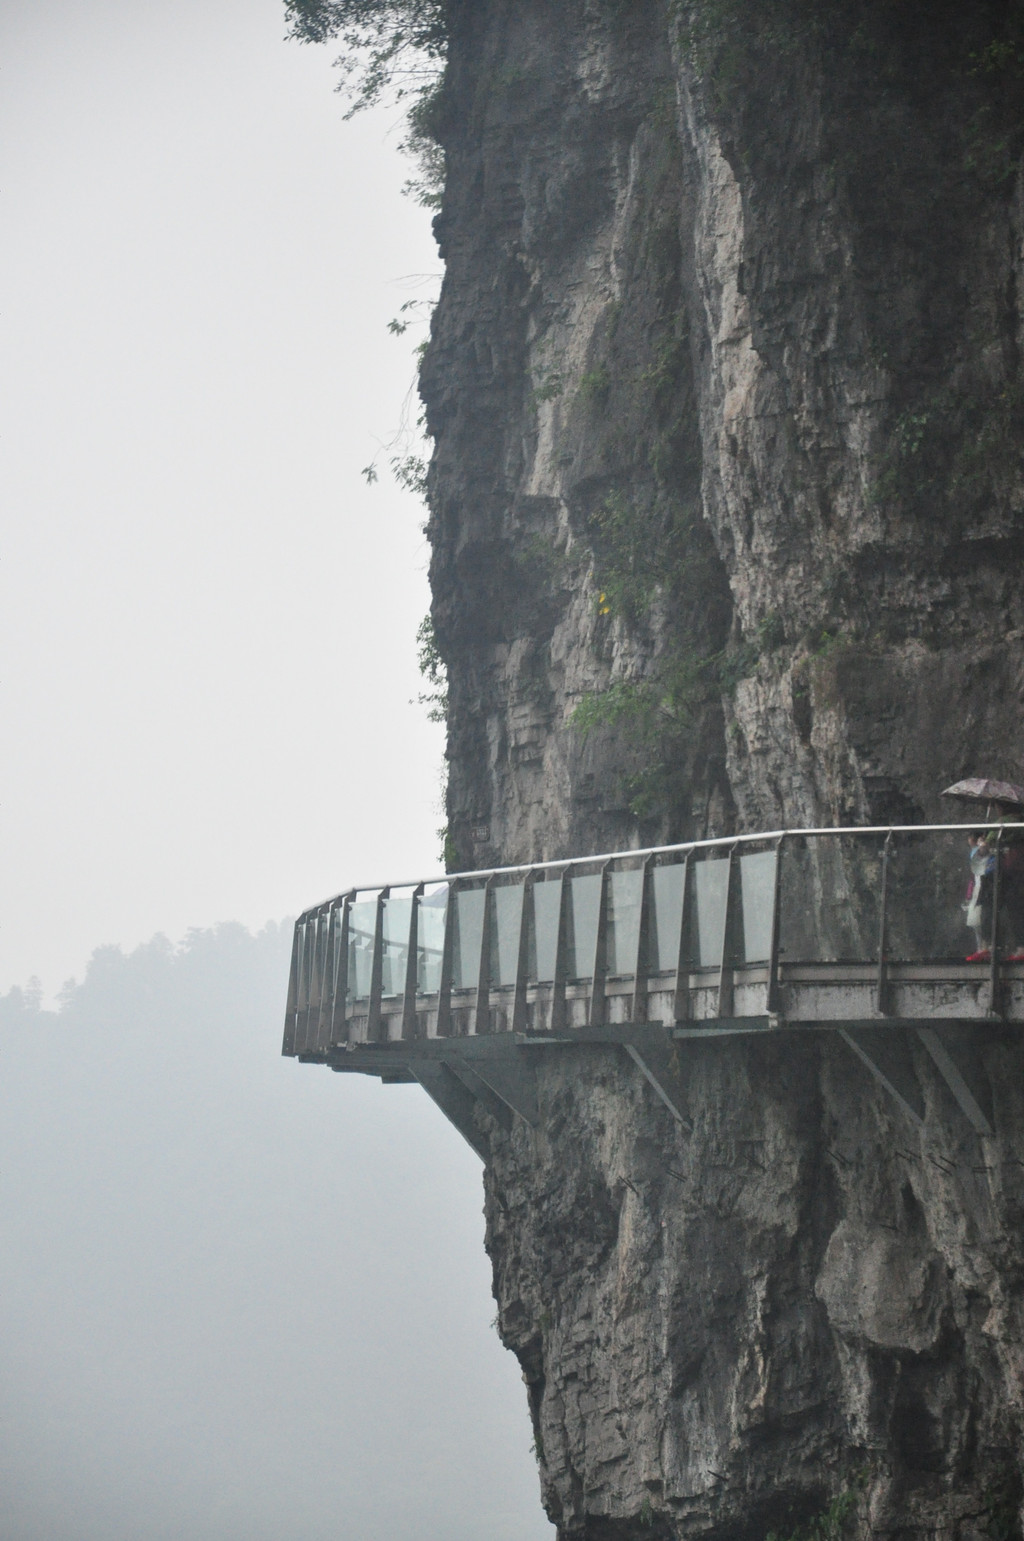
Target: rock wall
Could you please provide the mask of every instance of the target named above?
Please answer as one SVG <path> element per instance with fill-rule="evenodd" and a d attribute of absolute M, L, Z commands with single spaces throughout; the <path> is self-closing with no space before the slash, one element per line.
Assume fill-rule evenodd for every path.
<path fill-rule="evenodd" d="M 839 1040 L 781 1035 L 769 1044 L 739 1038 L 683 1047 L 675 1089 L 687 1120 L 678 1124 L 619 1049 L 544 1050 L 538 1131 L 483 1122 L 492 1146 L 486 1181 L 488 1232 L 502 1337 L 521 1359 L 533 1411 L 545 1503 L 564 1540 L 789 1536 L 838 1502 L 847 1524 L 818 1534 L 1009 1538 L 1018 1533 L 1022 1359 L 1021 1283 L 1024 1170 L 1020 1159 L 1021 1057 L 1017 1041 L 991 1041 L 984 1067 L 996 1090 L 997 1140 L 972 1137 L 933 1072 L 918 1064 L 929 1102 L 925 1136 L 915 1135 Z"/>
<path fill-rule="evenodd" d="M 905 0 L 449 0 L 450 64 L 430 120 L 447 153 L 447 188 L 436 231 L 448 269 L 422 378 L 435 452 L 430 481 L 434 622 L 450 674 L 449 825 L 454 867 L 556 857 L 750 828 L 942 817 L 941 786 L 963 774 L 1020 777 L 1024 758 L 1024 390 L 1020 376 L 1024 23 L 1019 4 Z M 839 1042 L 688 1046 L 679 1067 L 691 1122 L 679 1127 L 616 1050 L 552 1052 L 542 1076 L 542 1130 L 489 1128 L 488 1222 L 503 1336 L 521 1357 L 532 1400 L 546 1500 L 564 1538 L 763 1536 L 849 1492 L 849 1523 L 876 1530 L 1010 1538 L 1020 1495 L 1020 1052 L 996 1033 L 981 1052 L 997 1103 L 992 1147 L 965 1133 L 924 1066 L 932 1107 L 926 1138 L 904 1128 Z"/>

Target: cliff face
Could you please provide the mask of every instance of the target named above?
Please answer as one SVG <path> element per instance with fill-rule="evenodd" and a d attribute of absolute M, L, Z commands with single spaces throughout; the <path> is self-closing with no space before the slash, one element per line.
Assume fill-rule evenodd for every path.
<path fill-rule="evenodd" d="M 923 1140 L 904 1127 L 838 1040 L 808 1046 L 789 1036 L 770 1044 L 734 1039 L 686 1047 L 676 1088 L 688 1122 L 678 1124 L 616 1050 L 545 1050 L 539 1130 L 489 1128 L 488 1232 L 503 1339 L 520 1357 L 534 1412 L 545 1502 L 562 1538 L 764 1537 L 773 1529 L 783 1537 L 848 1494 L 848 1534 L 1008 1538 L 1018 1533 L 1023 1185 L 1019 1152 L 1021 1057 L 1016 1044 L 991 1044 L 985 1066 L 997 1088 L 998 1139 L 984 1145 L 964 1133 L 937 1082 L 920 1066 L 931 1103 Z"/>
<path fill-rule="evenodd" d="M 448 271 L 422 379 L 436 450 L 431 476 L 434 620 L 450 676 L 450 830 L 457 867 L 605 850 L 736 829 L 942 817 L 938 789 L 961 774 L 1019 775 L 1024 756 L 1024 385 L 1020 376 L 1024 26 L 1016 4 L 707 0 L 692 5 L 593 0 L 450 0 L 450 69 L 434 114 L 449 168 L 437 229 Z M 493 1131 L 487 1209 L 503 1335 L 520 1356 L 532 1394 L 546 1499 L 566 1538 L 761 1534 L 849 1489 L 865 1528 L 1010 1537 L 1019 1498 L 1020 1054 L 997 1035 L 980 1051 L 996 1094 L 996 1142 L 965 1135 L 923 1066 L 933 1104 L 927 1139 L 905 1130 L 839 1044 L 688 1045 L 681 1072 L 691 1123 L 680 1127 L 611 1049 L 545 1059 L 542 1130 Z"/>

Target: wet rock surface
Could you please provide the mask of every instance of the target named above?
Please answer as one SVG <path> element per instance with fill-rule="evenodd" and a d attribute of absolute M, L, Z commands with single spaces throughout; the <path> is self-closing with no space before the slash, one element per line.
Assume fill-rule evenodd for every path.
<path fill-rule="evenodd" d="M 1024 391 L 1020 375 L 1024 85 L 1013 6 L 722 0 L 682 6 L 598 0 L 451 0 L 451 65 L 434 117 L 447 153 L 448 187 L 436 228 L 448 268 L 422 380 L 436 450 L 430 478 L 433 618 L 450 674 L 449 823 L 454 867 L 487 866 L 765 827 L 943 818 L 939 789 L 963 774 L 1020 777 L 1024 754 Z M 678 1125 L 619 1049 L 548 1051 L 540 1128 L 488 1126 L 487 1212 L 503 1336 L 524 1363 L 548 1507 L 568 1538 L 785 1535 L 844 1491 L 856 1494 L 846 1523 L 864 1530 L 1007 1539 L 1016 1533 L 1020 1459 L 1020 1050 L 997 1032 L 977 1052 L 995 1103 L 995 1141 L 970 1134 L 926 1064 L 930 1116 L 919 1136 L 835 1038 L 685 1045 L 678 1069 L 690 1123 Z"/>

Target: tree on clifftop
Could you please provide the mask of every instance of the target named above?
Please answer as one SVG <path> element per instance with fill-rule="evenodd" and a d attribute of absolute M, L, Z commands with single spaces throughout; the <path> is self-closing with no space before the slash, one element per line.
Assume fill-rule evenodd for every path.
<path fill-rule="evenodd" d="M 393 89 L 398 99 L 411 93 L 420 94 L 435 83 L 446 54 L 446 33 L 443 0 L 284 0 L 291 35 L 301 41 L 318 43 L 339 37 L 346 51 L 337 61 L 344 75 L 340 88 L 352 98 L 349 115 L 378 101 L 386 90 Z"/>

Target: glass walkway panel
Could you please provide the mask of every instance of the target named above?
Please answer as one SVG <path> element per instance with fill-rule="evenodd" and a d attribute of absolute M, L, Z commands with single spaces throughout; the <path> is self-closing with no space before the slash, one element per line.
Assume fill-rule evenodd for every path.
<path fill-rule="evenodd" d="M 977 942 L 964 923 L 963 898 L 969 876 L 967 826 L 780 832 L 348 891 L 302 914 L 295 927 L 284 1053 L 317 1056 L 348 1044 L 511 1033 L 581 1032 L 652 1020 L 674 1027 L 755 1020 L 810 1021 L 798 985 L 814 985 L 839 1020 L 936 1014 L 925 983 L 954 986 L 956 1016 L 1017 1015 L 1017 953 L 1023 953 L 1021 879 L 1004 858 L 1024 837 L 1024 824 L 1000 827 L 1002 882 L 996 881 L 986 917 L 993 931 L 988 959 L 966 963 Z"/>
<path fill-rule="evenodd" d="M 897 1096 L 895 1075 L 882 1074 L 865 1045 L 878 1028 L 915 1027 L 935 1058 L 945 1052 L 934 1033 L 952 1025 L 1024 1022 L 1024 826 L 1003 824 L 991 830 L 992 872 L 983 911 L 984 947 L 964 921 L 972 827 L 967 825 L 780 831 L 348 890 L 306 911 L 295 924 L 283 1049 L 286 1055 L 398 1079 L 422 1078 L 408 1067 L 457 1053 L 488 1053 L 494 1063 L 510 1044 L 620 1042 L 652 1076 L 644 1055 L 660 1040 L 785 1029 L 830 1028 L 839 1032 Z"/>

